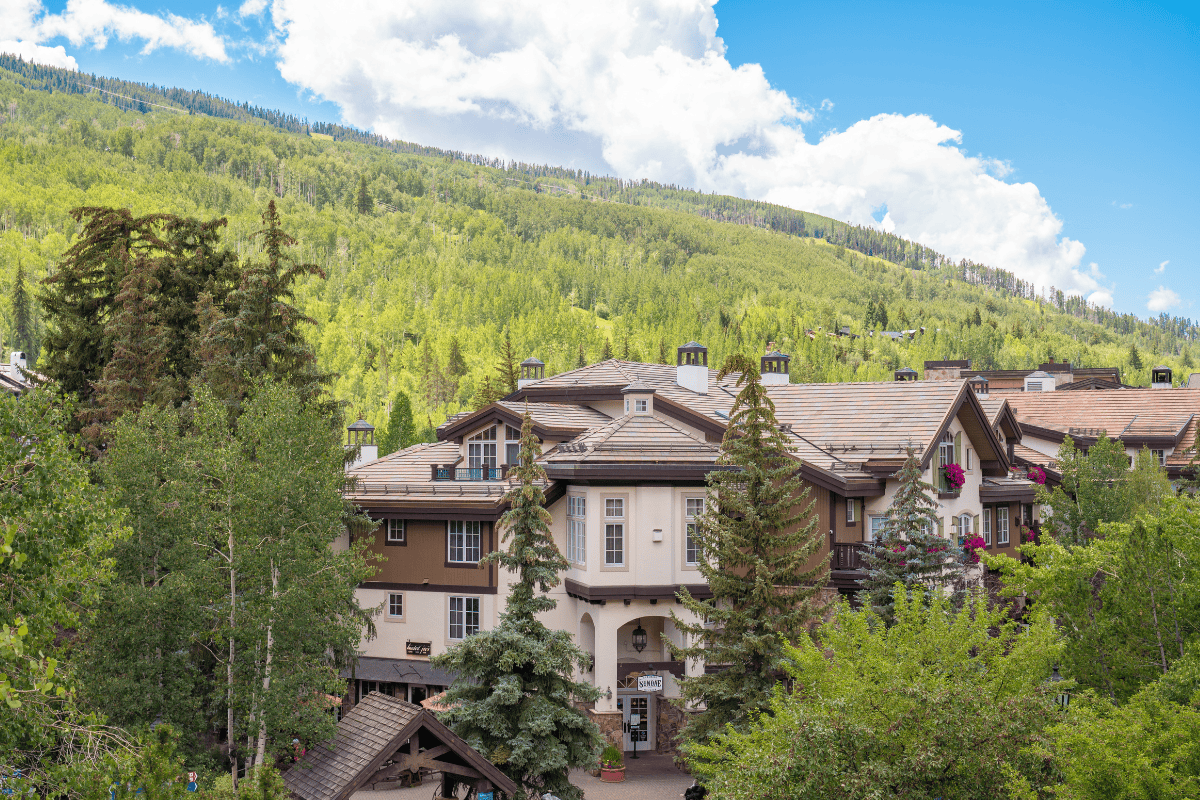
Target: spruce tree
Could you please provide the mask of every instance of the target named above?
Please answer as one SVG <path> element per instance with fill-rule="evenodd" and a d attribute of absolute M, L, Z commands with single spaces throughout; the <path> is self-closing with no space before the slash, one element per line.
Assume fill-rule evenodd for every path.
<path fill-rule="evenodd" d="M 510 336 L 506 333 L 498 366 L 500 389 L 507 394 L 517 391 L 519 375 L 519 366 L 513 348 Z"/>
<path fill-rule="evenodd" d="M 1131 343 L 1129 348 L 1128 359 L 1131 369 L 1135 371 L 1140 371 L 1143 367 L 1143 363 L 1139 352 L 1135 343 Z"/>
<path fill-rule="evenodd" d="M 368 190 L 367 183 L 365 175 L 360 177 L 356 200 L 356 210 L 359 215 L 370 215 L 373 211 L 374 204 Z"/>
<path fill-rule="evenodd" d="M 14 342 L 19 349 L 26 351 L 33 351 L 32 322 L 31 315 L 30 300 L 26 284 L 23 264 L 18 256 L 17 265 L 17 270 L 13 285 L 11 298 L 14 318 Z"/>
<path fill-rule="evenodd" d="M 770 698 L 787 660 L 786 645 L 795 641 L 817 614 L 816 596 L 826 584 L 829 558 L 814 558 L 824 542 L 813 503 L 799 478 L 799 464 L 775 417 L 774 406 L 762 384 L 754 358 L 735 353 L 725 362 L 718 379 L 735 373 L 740 390 L 734 402 L 716 470 L 709 474 L 706 504 L 695 534 L 700 553 L 699 570 L 714 595 L 711 601 L 696 600 L 685 587 L 677 597 L 693 616 L 685 620 L 672 611 L 673 623 L 687 636 L 688 647 L 670 645 L 673 659 L 699 661 L 717 670 L 680 680 L 682 700 L 689 708 L 703 703 L 703 709 L 690 716 L 683 732 L 688 742 L 704 742 L 728 724 L 741 728 L 770 709 Z"/>
<path fill-rule="evenodd" d="M 669 365 L 670 361 L 670 353 L 665 338 L 660 338 L 659 345 L 658 363 L 666 365 Z"/>
<path fill-rule="evenodd" d="M 380 458 L 412 445 L 416 440 L 416 430 L 409 398 L 405 392 L 398 391 L 393 400 L 386 429 L 378 441 Z"/>
<path fill-rule="evenodd" d="M 496 563 L 517 576 L 496 629 L 478 632 L 431 660 L 434 665 L 458 676 L 446 695 L 442 720 L 536 799 L 547 792 L 565 800 L 581 800 L 583 792 L 568 781 L 569 769 L 594 766 L 601 745 L 599 729 L 576 704 L 593 701 L 600 695 L 596 688 L 572 678 L 575 670 L 586 671 L 591 657 L 574 644 L 568 632 L 548 629 L 536 616 L 554 609 L 558 603 L 547 594 L 560 583 L 568 564 L 555 545 L 549 526 L 551 515 L 545 507 L 546 472 L 535 460 L 540 448 L 528 410 L 523 417 L 519 466 L 510 474 L 516 482 L 504 498 L 511 507 L 500 520 L 507 549 L 489 554 L 483 561 Z"/>
<path fill-rule="evenodd" d="M 605 337 L 600 356 L 600 361 L 605 361 L 613 358 L 613 354 L 611 342 L 608 338 Z"/>
<path fill-rule="evenodd" d="M 860 581 L 859 602 L 865 607 L 869 607 L 889 625 L 893 622 L 895 583 L 902 583 L 911 598 L 913 590 L 919 590 L 926 599 L 962 578 L 962 564 L 957 547 L 936 533 L 938 522 L 936 511 L 938 504 L 929 496 L 935 487 L 923 481 L 920 461 L 910 445 L 905 462 L 896 476 L 899 485 L 877 540 L 863 554 L 867 576 Z"/>
<path fill-rule="evenodd" d="M 579 344 L 575 368 L 581 368 L 587 366 L 587 358 L 583 343 Z"/>

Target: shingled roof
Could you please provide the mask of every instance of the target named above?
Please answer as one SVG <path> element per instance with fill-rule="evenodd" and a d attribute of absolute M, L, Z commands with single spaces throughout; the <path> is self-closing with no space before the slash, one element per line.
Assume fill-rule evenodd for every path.
<path fill-rule="evenodd" d="M 333 741 L 314 747 L 283 776 L 285 786 L 298 800 L 344 800 L 365 784 L 391 761 L 407 758 L 440 765 L 419 753 L 402 753 L 401 748 L 411 741 L 446 758 L 444 766 L 447 771 L 475 772 L 512 797 L 517 795 L 517 785 L 436 719 L 432 712 L 422 707 L 373 691 L 340 720 Z"/>

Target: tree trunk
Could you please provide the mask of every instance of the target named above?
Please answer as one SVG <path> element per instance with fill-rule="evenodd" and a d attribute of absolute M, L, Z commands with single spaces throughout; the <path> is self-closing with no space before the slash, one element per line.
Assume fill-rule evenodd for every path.
<path fill-rule="evenodd" d="M 256 756 L 256 764 L 264 764 L 266 738 L 266 708 L 271 679 L 273 636 L 273 626 L 274 600 L 278 594 L 278 571 L 275 567 L 272 559 L 270 563 L 272 586 L 272 606 L 268 621 L 266 641 L 266 655 L 262 688 L 262 701 L 260 705 L 263 712 L 260 719 Z"/>
<path fill-rule="evenodd" d="M 232 524 L 228 530 L 228 537 L 230 584 L 229 633 L 229 653 L 227 665 L 227 739 L 231 764 L 231 773 L 233 789 L 237 789 L 238 771 L 238 760 L 234 746 L 234 713 L 233 709 L 235 645 L 234 638 L 236 598 L 236 572 L 233 559 L 234 553 L 234 537 Z"/>

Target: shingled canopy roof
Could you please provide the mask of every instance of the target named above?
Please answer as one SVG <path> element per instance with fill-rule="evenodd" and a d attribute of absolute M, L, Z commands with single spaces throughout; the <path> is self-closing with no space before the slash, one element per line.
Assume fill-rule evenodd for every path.
<path fill-rule="evenodd" d="M 341 719 L 333 741 L 313 748 L 284 775 L 285 786 L 298 800 L 345 800 L 365 785 L 395 778 L 407 771 L 423 768 L 459 776 L 469 782 L 488 782 L 511 798 L 518 795 L 518 785 L 439 721 L 430 710 L 373 691 Z"/>

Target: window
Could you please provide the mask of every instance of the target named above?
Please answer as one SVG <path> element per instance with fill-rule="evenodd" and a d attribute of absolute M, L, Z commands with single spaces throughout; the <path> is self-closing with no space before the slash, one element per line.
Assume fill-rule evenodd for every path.
<path fill-rule="evenodd" d="M 506 425 L 505 463 L 511 466 L 519 464 L 521 431 L 519 429 Z"/>
<path fill-rule="evenodd" d="M 494 468 L 497 463 L 496 427 L 492 426 L 468 439 L 468 467 L 474 469 L 485 467 Z"/>
<path fill-rule="evenodd" d="M 965 448 L 965 470 L 970 471 L 972 468 L 972 450 L 969 448 Z"/>
<path fill-rule="evenodd" d="M 857 501 L 852 498 L 846 498 L 846 521 L 848 524 L 852 524 L 856 522 L 856 509 Z"/>
<path fill-rule="evenodd" d="M 998 507 L 996 510 L 996 523 L 997 545 L 1005 545 L 1009 544 L 1009 511 L 1008 507 Z"/>
<path fill-rule="evenodd" d="M 1150 452 L 1160 467 L 1166 467 L 1166 458 L 1165 449 L 1155 449 Z"/>
<path fill-rule="evenodd" d="M 991 546 L 992 541 L 991 509 L 984 507 L 982 517 L 982 530 L 981 534 L 987 546 Z"/>
<path fill-rule="evenodd" d="M 696 537 L 697 525 L 697 520 L 705 511 L 705 498 L 685 498 L 685 556 L 684 560 L 686 565 L 693 566 L 698 564 L 700 556 L 698 542 Z"/>
<path fill-rule="evenodd" d="M 605 498 L 605 526 L 604 559 L 605 566 L 625 566 L 624 511 L 624 498 Z"/>
<path fill-rule="evenodd" d="M 945 492 L 950 491 L 950 487 L 941 468 L 947 465 L 955 462 L 955 456 L 954 437 L 948 431 L 942 438 L 938 446 L 937 472 L 936 481 L 940 491 Z"/>
<path fill-rule="evenodd" d="M 567 521 L 567 560 L 582 566 L 586 564 L 586 499 L 582 496 L 568 496 Z"/>
<path fill-rule="evenodd" d="M 871 542 L 878 541 L 883 529 L 884 524 L 886 523 L 887 517 L 883 515 L 874 515 L 869 518 L 869 531 L 867 541 Z"/>
<path fill-rule="evenodd" d="M 482 523 L 478 521 L 453 521 L 448 521 L 447 556 L 447 561 L 451 563 L 477 563 L 481 556 L 481 535 Z"/>
<path fill-rule="evenodd" d="M 406 530 L 405 521 L 400 519 L 385 519 L 386 531 L 386 544 L 406 544 Z"/>
<path fill-rule="evenodd" d="M 389 593 L 387 604 L 387 616 L 391 619 L 402 619 L 404 615 L 404 598 L 403 593 Z"/>
<path fill-rule="evenodd" d="M 644 399 L 636 399 L 634 402 L 634 409 L 635 413 L 643 413 L 647 412 L 648 408 L 648 401 Z"/>
<path fill-rule="evenodd" d="M 958 531 L 960 537 L 968 537 L 972 535 L 973 522 L 971 514 L 962 514 L 957 517 Z"/>
<path fill-rule="evenodd" d="M 480 601 L 478 597 L 461 597 L 451 596 L 449 600 L 449 615 L 448 638 L 452 640 L 461 640 L 478 632 L 479 628 L 480 608 Z"/>

